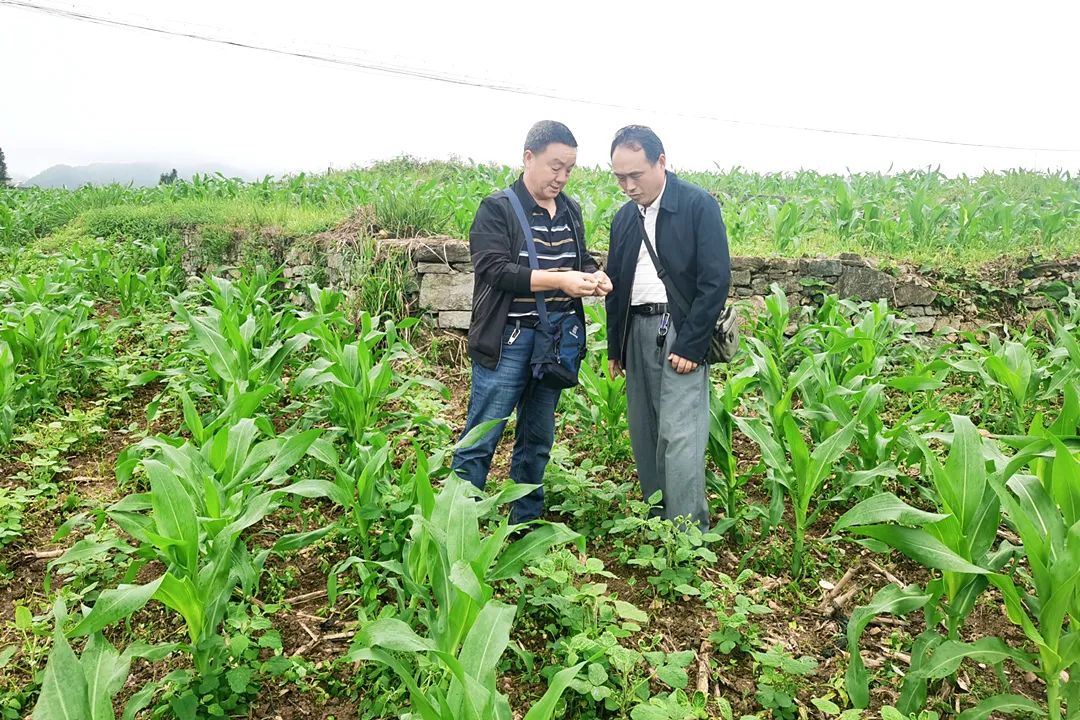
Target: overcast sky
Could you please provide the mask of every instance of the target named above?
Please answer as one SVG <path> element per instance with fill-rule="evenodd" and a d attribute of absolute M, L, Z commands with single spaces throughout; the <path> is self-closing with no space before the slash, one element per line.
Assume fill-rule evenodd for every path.
<path fill-rule="evenodd" d="M 145 160 L 214 161 L 271 173 L 347 167 L 397 155 L 518 163 L 525 130 L 538 118 L 567 122 L 578 138 L 580 163 L 604 166 L 613 131 L 626 123 L 648 123 L 660 134 L 675 168 L 702 169 L 740 165 L 751 170 L 881 171 L 936 166 L 951 174 L 1006 168 L 1080 169 L 1080 153 L 976 148 L 765 127 L 783 125 L 998 145 L 1080 149 L 1079 2 L 870 2 L 634 3 L 379 2 L 188 0 L 183 3 L 148 0 L 20 0 L 112 19 L 366 64 L 387 65 L 591 102 L 581 103 L 405 77 L 184 38 L 81 22 L 0 3 L 0 141 L 11 173 L 28 177 L 52 165 Z"/>

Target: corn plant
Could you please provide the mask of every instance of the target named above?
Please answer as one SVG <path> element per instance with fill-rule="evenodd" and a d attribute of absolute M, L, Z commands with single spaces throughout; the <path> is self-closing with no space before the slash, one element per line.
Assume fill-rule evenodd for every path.
<path fill-rule="evenodd" d="M 499 660 L 509 644 L 509 634 L 517 609 L 497 601 L 488 601 L 478 613 L 475 623 L 463 640 L 460 652 L 455 655 L 442 650 L 434 639 L 419 636 L 404 622 L 388 617 L 369 625 L 358 634 L 356 647 L 346 656 L 350 659 L 376 662 L 391 668 L 403 682 L 408 690 L 414 713 L 402 716 L 427 720 L 510 720 L 513 716 L 508 698 L 498 690 L 496 671 Z M 546 720 L 554 716 L 559 699 L 586 663 L 582 662 L 556 672 L 545 694 L 524 716 L 525 720 Z M 444 668 L 451 678 L 448 686 L 439 684 L 422 687 L 417 681 L 412 663 L 398 659 L 394 652 L 426 656 L 429 664 Z"/>
<path fill-rule="evenodd" d="M 382 618 L 364 627 L 349 654 L 350 659 L 378 662 L 391 668 L 405 683 L 418 716 L 427 719 L 510 717 L 509 701 L 496 688 L 495 668 L 509 641 L 509 632 L 516 610 L 493 599 L 493 583 L 520 573 L 523 567 L 555 545 L 580 540 L 580 536 L 559 524 L 541 524 L 524 537 L 506 545 L 514 527 L 504 519 L 490 536 L 480 532 L 480 519 L 496 507 L 529 493 L 533 486 L 512 486 L 490 497 L 477 500 L 474 486 L 450 474 L 437 496 L 426 477 L 417 476 L 418 503 L 414 514 L 410 542 L 405 546 L 401 561 L 383 564 L 401 578 L 404 590 L 398 618 Z M 582 665 L 558 674 L 547 694 L 531 712 L 533 718 L 550 717 L 559 696 Z M 421 667 L 402 661 L 388 651 L 424 654 L 435 667 L 436 678 L 422 690 Z M 427 627 L 428 637 L 419 636 L 406 621 L 414 618 Z M 483 435 L 474 431 L 461 442 L 468 443 Z M 486 423 L 475 430 L 489 431 L 491 423 Z"/>
<path fill-rule="evenodd" d="M 0 340 L 0 447 L 5 446 L 12 437 L 15 419 L 18 409 L 16 402 L 16 381 L 14 357 L 7 342 Z"/>
<path fill-rule="evenodd" d="M 953 362 L 953 369 L 979 378 L 986 393 L 985 398 L 992 407 L 1000 408 L 1005 419 L 1005 429 L 1016 434 L 1024 434 L 1039 403 L 1057 397 L 1074 371 L 1071 367 L 1052 375 L 1039 357 L 1040 343 L 1032 337 L 1024 337 L 1021 341 L 1009 340 L 1002 341 L 991 333 L 985 345 L 969 333 L 964 349 L 971 357 Z"/>
<path fill-rule="evenodd" d="M 326 533 L 321 531 L 280 538 L 271 548 L 252 556 L 240 535 L 272 513 L 286 495 L 341 499 L 336 487 L 324 480 L 306 479 L 294 483 L 288 473 L 308 454 L 331 466 L 337 465 L 332 446 L 319 439 L 320 430 L 311 430 L 288 438 L 272 437 L 255 443 L 258 432 L 254 422 L 248 418 L 221 430 L 201 448 L 187 441 L 178 447 L 152 437 L 140 445 L 154 454 L 141 462 L 151 485 L 149 492 L 130 495 L 108 509 L 109 516 L 139 543 L 138 555 L 161 562 L 166 568 L 151 596 L 183 617 L 190 642 L 185 648 L 192 653 L 197 673 L 207 674 L 222 651 L 218 629 L 236 585 L 246 593 L 253 593 L 269 553 L 300 547 Z"/>
<path fill-rule="evenodd" d="M 363 444 L 367 435 L 377 428 L 382 431 L 393 429 L 396 423 L 412 424 L 418 421 L 410 412 L 390 413 L 389 406 L 395 401 L 406 396 L 410 389 L 420 385 L 430 387 L 449 400 L 449 391 L 442 384 L 430 379 L 407 375 L 398 371 L 398 364 L 413 357 L 412 347 L 399 335 L 400 328 L 412 326 L 412 322 L 399 323 L 360 312 L 358 319 L 358 340 L 342 345 L 336 333 L 320 328 L 318 344 L 319 356 L 297 376 L 292 386 L 294 393 L 323 388 L 326 398 L 318 407 L 317 412 L 344 430 L 350 442 Z"/>
<path fill-rule="evenodd" d="M 803 318 L 802 309 L 798 315 L 791 308 L 786 295 L 775 282 L 770 289 L 770 293 L 765 299 L 765 310 L 757 316 L 752 330 L 747 339 L 759 339 L 779 367 L 787 367 L 788 356 L 798 352 L 802 335 L 797 327 Z M 794 335 L 789 342 L 788 332 L 794 328 Z M 759 351 L 763 356 L 765 351 Z"/>
<path fill-rule="evenodd" d="M 832 227 L 841 238 L 848 238 L 857 227 L 861 214 L 858 199 L 855 195 L 850 182 L 845 180 L 838 180 L 835 184 L 832 198 L 828 205 Z"/>
<path fill-rule="evenodd" d="M 1001 476 L 992 478 L 991 483 L 1010 521 L 1020 536 L 1030 571 L 1033 594 L 1027 594 L 1014 578 L 1004 575 L 991 576 L 990 580 L 1002 593 L 1009 619 L 1023 629 L 1025 635 L 1037 649 L 1038 673 L 1046 684 L 1048 717 L 1055 720 L 1080 714 L 1080 466 L 1072 450 L 1056 437 L 1052 436 L 1028 446 L 1011 458 Z M 1036 474 L 1016 474 L 1003 481 L 1011 469 L 1026 466 Z"/>
<path fill-rule="evenodd" d="M 898 614 L 923 607 L 927 630 L 916 640 L 912 654 L 912 671 L 906 680 L 899 708 L 909 713 L 925 701 L 927 675 L 919 672 L 922 663 L 942 642 L 959 642 L 962 625 L 988 584 L 988 578 L 1001 569 L 1013 555 L 1014 548 L 1006 543 L 993 549 L 1000 520 L 1000 505 L 987 474 L 982 437 L 967 417 L 952 416 L 951 449 L 944 465 L 922 439 L 917 439 L 937 503 L 937 513 L 914 508 L 888 492 L 880 493 L 856 505 L 835 522 L 834 531 L 844 530 L 876 541 L 875 547 L 890 546 L 940 574 L 923 589 L 891 589 L 859 615 L 868 622 L 874 612 L 886 610 Z M 848 691 L 857 707 L 864 707 L 868 700 L 865 669 L 857 652 L 860 629 L 849 632 L 849 648 L 852 654 L 847 677 Z M 945 625 L 945 636 L 938 631 L 941 623 Z"/>
<path fill-rule="evenodd" d="M 815 208 L 812 202 L 801 205 L 794 201 L 785 201 L 781 205 L 768 205 L 768 215 L 771 227 L 774 246 L 779 252 L 786 252 L 793 249 L 797 250 L 815 214 Z"/>
<path fill-rule="evenodd" d="M 32 714 L 33 720 L 114 720 L 113 699 L 119 693 L 128 677 L 131 661 L 136 658 L 159 659 L 177 649 L 173 644 L 151 645 L 139 642 L 133 643 L 120 652 L 97 630 L 90 634 L 82 654 L 76 656 L 63 630 L 67 617 L 67 610 L 61 598 L 54 606 L 55 622 L 52 647 L 44 672 L 40 693 Z M 123 716 L 125 720 L 131 718 L 148 703 L 157 687 L 156 683 L 151 683 L 131 697 L 125 705 Z"/>
<path fill-rule="evenodd" d="M 807 354 L 815 354 L 831 376 L 842 382 L 859 375 L 876 379 L 891 365 L 899 365 L 904 355 L 899 349 L 906 346 L 905 338 L 913 332 L 913 325 L 895 314 L 885 302 L 861 303 L 828 294 L 806 324 L 804 341 L 795 348 Z"/>
<path fill-rule="evenodd" d="M 586 307 L 587 320 L 588 354 L 581 364 L 579 379 L 581 391 L 562 394 L 579 418 L 591 425 L 596 435 L 602 441 L 602 452 L 605 456 L 617 458 L 626 454 L 628 449 L 625 440 L 627 429 L 627 402 L 625 377 L 608 375 L 608 361 L 606 335 L 606 314 L 602 305 L 590 305 Z"/>
<path fill-rule="evenodd" d="M 277 387 L 289 357 L 305 348 L 313 337 L 304 331 L 319 323 L 319 318 L 296 319 L 293 314 L 285 311 L 241 315 L 237 306 L 227 306 L 224 312 L 215 307 L 204 307 L 202 314 L 192 315 L 180 301 L 172 300 L 171 304 L 176 315 L 187 327 L 189 335 L 184 352 L 195 364 L 190 387 L 198 394 L 217 399 L 226 405 L 249 392 L 268 393 Z"/>
<path fill-rule="evenodd" d="M 714 527 L 715 532 L 723 533 L 737 522 L 743 507 L 739 500 L 739 491 L 747 479 L 739 475 L 737 466 L 738 458 L 734 451 L 733 441 L 736 425 L 735 418 L 742 395 L 754 384 L 756 368 L 749 366 L 722 382 L 722 391 L 718 391 L 716 385 L 710 385 L 710 427 L 706 449 L 707 455 L 719 470 L 719 475 L 710 468 L 705 469 L 708 485 L 721 496 L 725 519 Z"/>
<path fill-rule="evenodd" d="M 100 327 L 91 315 L 93 304 L 71 284 L 66 286 L 49 276 L 22 276 L 4 284 L 0 295 L 10 299 L 0 312 L 0 339 L 7 347 L 15 379 L 15 415 L 49 408 L 61 392 L 81 392 L 99 370 L 110 362 L 105 350 L 105 339 Z"/>
<path fill-rule="evenodd" d="M 760 418 L 735 417 L 735 421 L 742 432 L 760 447 L 769 478 L 774 484 L 771 524 L 778 525 L 785 495 L 788 500 L 794 519 L 791 569 L 792 575 L 799 578 L 803 569 L 803 555 L 806 530 L 827 506 L 826 502 L 819 502 L 819 495 L 827 479 L 834 471 L 835 465 L 851 443 L 854 433 L 854 420 L 843 426 L 811 451 L 792 415 L 786 413 L 780 420 L 780 428 L 771 428 Z"/>

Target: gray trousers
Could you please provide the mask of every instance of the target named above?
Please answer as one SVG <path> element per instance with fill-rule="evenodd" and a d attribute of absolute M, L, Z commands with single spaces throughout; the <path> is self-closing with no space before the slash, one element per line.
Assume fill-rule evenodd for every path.
<path fill-rule="evenodd" d="M 710 528 L 709 515 L 705 497 L 705 454 L 709 428 L 709 379 L 706 365 L 701 365 L 688 374 L 676 374 L 667 358 L 675 338 L 674 324 L 670 325 L 663 349 L 657 347 L 658 316 L 631 315 L 625 363 L 630 439 L 643 495 L 646 500 L 659 489 L 662 493 L 662 516 L 669 519 L 687 516 L 704 531 Z"/>

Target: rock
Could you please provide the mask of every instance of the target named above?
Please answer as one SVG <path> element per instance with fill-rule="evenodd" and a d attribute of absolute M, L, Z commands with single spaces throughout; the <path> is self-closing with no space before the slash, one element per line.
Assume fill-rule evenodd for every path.
<path fill-rule="evenodd" d="M 1024 297 L 1023 302 L 1027 309 L 1032 310 L 1044 309 L 1053 306 L 1053 302 L 1049 298 L 1044 295 L 1037 295 L 1033 296 Z"/>
<path fill-rule="evenodd" d="M 930 318 L 935 320 L 934 332 L 956 332 L 962 328 L 962 322 L 961 318 L 950 316 L 941 316 L 937 318 Z"/>
<path fill-rule="evenodd" d="M 1045 262 L 1025 267 L 1019 270 L 1018 276 L 1023 279 L 1031 279 L 1045 275 L 1055 275 L 1060 273 L 1064 268 L 1058 263 L 1052 261 L 1050 262 Z"/>
<path fill-rule="evenodd" d="M 841 276 L 844 265 L 839 260 L 825 259 L 808 259 L 805 264 L 805 269 L 802 271 L 807 274 L 821 278 Z"/>
<path fill-rule="evenodd" d="M 471 311 L 442 311 L 438 313 L 438 328 L 466 330 L 469 328 L 471 320 Z"/>
<path fill-rule="evenodd" d="M 801 294 L 805 289 L 801 282 L 801 278 L 797 277 L 787 277 L 777 283 L 785 293 L 792 294 L 794 293 Z"/>
<path fill-rule="evenodd" d="M 911 306 L 903 308 L 904 314 L 909 318 L 922 317 L 926 315 L 924 308 L 919 306 Z"/>
<path fill-rule="evenodd" d="M 421 307 L 442 311 L 446 310 L 471 311 L 472 305 L 473 279 L 472 274 L 454 273 L 452 274 L 430 274 L 422 276 L 419 301 Z"/>
<path fill-rule="evenodd" d="M 937 297 L 937 293 L 933 290 L 908 277 L 897 282 L 894 289 L 894 300 L 895 306 L 901 308 L 913 305 L 927 306 L 932 304 Z"/>
<path fill-rule="evenodd" d="M 442 263 L 419 262 L 416 268 L 418 273 L 423 274 L 450 274 L 454 269 L 449 265 Z"/>
<path fill-rule="evenodd" d="M 798 268 L 798 261 L 785 258 L 770 258 L 763 269 L 771 275 L 780 276 L 795 272 Z"/>
<path fill-rule="evenodd" d="M 764 258 L 758 257 L 741 257 L 738 256 L 729 258 L 732 271 L 740 271 L 747 270 L 753 272 L 758 272 L 763 268 L 766 262 Z"/>
<path fill-rule="evenodd" d="M 433 239 L 429 241 L 417 240 L 414 252 L 414 261 L 428 263 L 441 263 L 448 264 L 472 262 L 468 244 L 460 241 L 445 239 Z"/>
<path fill-rule="evenodd" d="M 857 298 L 869 301 L 884 299 L 892 301 L 895 282 L 893 277 L 883 272 L 866 267 L 854 266 L 848 266 L 840 277 L 835 286 L 835 291 L 841 298 Z"/>
<path fill-rule="evenodd" d="M 754 289 L 747 287 L 735 287 L 731 289 L 737 297 L 750 297 L 754 295 Z"/>
<path fill-rule="evenodd" d="M 749 287 L 752 279 L 751 271 L 747 270 L 740 270 L 731 272 L 731 281 L 733 286 Z"/>
<path fill-rule="evenodd" d="M 932 317 L 921 316 L 910 318 L 915 327 L 916 333 L 930 333 L 936 329 L 936 320 Z"/>
<path fill-rule="evenodd" d="M 868 265 L 866 260 L 861 256 L 855 253 L 840 253 L 839 260 L 843 265 L 851 267 L 867 267 Z"/>
<path fill-rule="evenodd" d="M 766 305 L 764 296 L 758 295 L 752 295 L 747 297 L 738 299 L 737 306 L 739 314 L 746 312 L 752 321 L 754 319 L 764 311 Z"/>

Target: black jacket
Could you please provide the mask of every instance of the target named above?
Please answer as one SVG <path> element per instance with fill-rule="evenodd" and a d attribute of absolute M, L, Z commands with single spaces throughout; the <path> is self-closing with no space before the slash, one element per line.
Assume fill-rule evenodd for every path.
<path fill-rule="evenodd" d="M 707 352 L 712 331 L 727 299 L 731 278 L 727 237 L 718 202 L 703 189 L 679 179 L 669 170 L 660 206 L 656 229 L 656 250 L 668 273 L 669 278 L 690 304 L 689 315 L 685 317 L 671 297 L 668 304 L 677 336 L 671 352 L 692 361 L 702 363 Z M 615 288 L 606 298 L 609 359 L 624 360 L 629 326 L 630 299 L 643 233 L 637 205 L 632 200 L 619 209 L 612 222 L 607 271 Z"/>
<path fill-rule="evenodd" d="M 469 238 L 474 274 L 474 286 L 468 342 L 470 357 L 482 366 L 495 369 L 501 356 L 502 337 L 511 303 L 515 296 L 531 295 L 531 268 L 519 263 L 519 253 L 525 248 L 525 240 L 510 202 L 500 191 L 485 198 L 479 207 L 470 230 Z M 577 271 L 594 272 L 599 268 L 585 246 L 584 225 L 579 204 L 564 194 L 569 211 L 569 216 L 578 251 Z M 512 186 L 528 213 L 536 204 L 520 176 Z M 584 324 L 584 312 L 581 300 L 574 300 L 575 309 Z"/>

